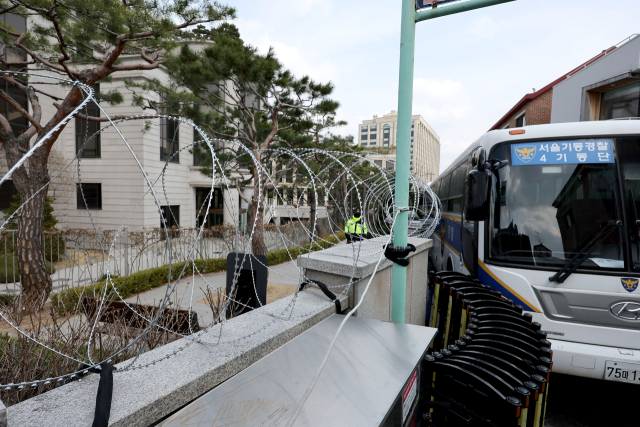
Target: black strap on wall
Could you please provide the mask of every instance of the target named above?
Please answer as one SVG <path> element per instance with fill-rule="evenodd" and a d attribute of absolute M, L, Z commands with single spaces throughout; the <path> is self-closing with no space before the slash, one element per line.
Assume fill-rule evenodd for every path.
<path fill-rule="evenodd" d="M 113 391 L 113 372 L 117 368 L 105 362 L 100 365 L 101 369 L 92 368 L 88 369 L 91 373 L 100 373 L 100 378 L 96 400 L 96 405 L 93 424 L 92 427 L 108 427 Z"/>
<path fill-rule="evenodd" d="M 416 251 L 416 247 L 412 244 L 408 244 L 407 246 L 401 246 L 403 247 L 388 245 L 385 246 L 385 257 L 393 262 L 397 264 L 405 267 L 409 265 L 409 260 L 406 258 L 410 252 Z"/>
<path fill-rule="evenodd" d="M 308 280 L 300 284 L 299 290 L 303 290 L 305 286 L 309 284 L 318 286 L 325 295 L 336 305 L 337 312 L 339 315 L 342 311 L 341 304 L 339 300 L 334 293 L 330 291 L 327 285 L 321 282 L 312 280 Z"/>

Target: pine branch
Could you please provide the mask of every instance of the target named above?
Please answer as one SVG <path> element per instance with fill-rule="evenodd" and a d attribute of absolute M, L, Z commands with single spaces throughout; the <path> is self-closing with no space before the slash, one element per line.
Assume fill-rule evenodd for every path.
<path fill-rule="evenodd" d="M 7 102 L 24 117 L 34 126 L 35 126 L 38 133 L 41 129 L 40 123 L 31 115 L 18 104 L 14 99 L 1 89 L 0 90 L 0 98 L 4 99 Z"/>

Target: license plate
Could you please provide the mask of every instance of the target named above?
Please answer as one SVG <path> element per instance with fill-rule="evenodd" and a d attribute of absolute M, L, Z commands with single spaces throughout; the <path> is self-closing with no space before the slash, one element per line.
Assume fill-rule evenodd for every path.
<path fill-rule="evenodd" d="M 640 384 L 640 364 L 634 364 L 610 361 L 606 361 L 605 366 L 605 374 L 604 379 L 606 380 L 630 383 Z"/>

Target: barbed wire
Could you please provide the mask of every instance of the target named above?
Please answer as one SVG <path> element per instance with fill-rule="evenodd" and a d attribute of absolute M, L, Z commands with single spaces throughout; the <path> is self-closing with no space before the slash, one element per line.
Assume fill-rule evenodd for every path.
<path fill-rule="evenodd" d="M 23 203 L 0 227 L 0 232 L 30 202 L 75 163 L 79 191 L 94 232 L 98 229 L 86 199 L 81 172 L 81 158 L 87 143 L 113 129 L 133 159 L 146 184 L 146 190 L 126 216 L 106 247 L 100 239 L 98 243 L 106 264 L 106 279 L 86 344 L 86 359 L 60 351 L 22 330 L 0 311 L 0 317 L 19 334 L 47 350 L 80 364 L 83 368 L 52 378 L 0 385 L 1 390 L 22 390 L 76 378 L 105 362 L 109 363 L 137 345 L 137 350 L 124 367 L 117 369 L 117 374 L 150 366 L 177 355 L 192 344 L 214 346 L 243 340 L 260 333 L 279 321 L 309 317 L 313 312 L 295 312 L 300 286 L 286 306 L 275 310 L 259 298 L 258 285 L 253 274 L 252 283 L 258 307 L 250 306 L 234 297 L 245 260 L 253 270 L 258 262 L 271 274 L 281 274 L 252 255 L 252 244 L 265 223 L 274 220 L 276 206 L 282 209 L 277 221 L 300 223 L 308 219 L 310 227 L 293 227 L 293 236 L 288 235 L 279 227 L 274 228 L 278 238 L 288 250 L 289 260 L 295 262 L 297 257 L 310 256 L 313 248 L 328 246 L 341 240 L 339 236 L 353 209 L 360 209 L 372 237 L 390 236 L 397 210 L 394 197 L 395 172 L 375 163 L 380 160 L 396 163 L 392 157 L 369 151 L 353 153 L 312 148 L 251 150 L 237 141 L 213 139 L 189 119 L 165 114 L 139 114 L 113 121 L 97 100 L 91 87 L 61 78 L 30 73 L 1 71 L 6 74 L 49 79 L 81 89 L 83 101 L 53 129 L 33 144 L 31 149 L 0 179 L 0 185 L 57 131 L 92 101 L 109 122 L 90 136 L 87 121 L 84 141 L 67 165 Z M 127 223 L 150 195 L 157 209 L 168 255 L 169 270 L 165 293 L 154 315 L 150 316 L 126 301 L 113 278 L 110 266 L 111 260 L 115 260 L 116 244 Z M 155 186 L 160 182 L 162 195 L 169 205 L 169 192 L 165 183 L 175 178 L 167 174 L 169 166 L 180 153 L 202 146 L 204 142 L 212 160 L 212 173 L 209 193 L 192 218 L 196 232 L 190 241 L 186 260 L 176 277 L 173 267 L 172 235 Z M 236 253 L 231 288 L 228 294 L 215 287 L 199 269 L 196 262 L 197 247 L 203 237 L 216 188 L 228 195 L 223 207 L 229 214 L 236 238 Z M 172 153 L 156 177 L 152 178 L 118 125 L 133 120 L 160 121 L 160 127 L 168 120 L 176 123 L 175 137 L 181 124 L 191 127 L 199 137 Z M 139 335 L 99 362 L 93 359 L 92 343 L 111 288 L 118 300 L 147 325 Z M 247 227 L 250 231 L 241 245 L 239 239 L 241 202 L 236 208 L 234 192 L 241 191 L 215 150 L 221 147 L 249 156 L 249 167 L 256 169 L 252 186 L 257 206 L 249 206 L 255 213 Z M 429 238 L 440 221 L 440 202 L 422 176 L 410 174 L 409 236 Z M 185 275 L 188 268 L 192 268 L 188 323 L 189 334 L 181 334 L 170 330 L 158 322 Z M 224 300 L 223 306 L 204 330 L 194 333 L 191 318 L 196 277 L 203 280 L 207 288 Z M 135 365 L 144 348 L 137 343 L 155 330 L 164 330 L 185 338 L 176 349 L 151 361 Z M 255 311 L 271 318 L 270 322 L 247 331 L 238 337 L 223 337 L 227 311 L 231 306 Z M 360 244 L 351 245 L 352 272 L 347 281 L 330 288 L 342 288 L 337 299 L 347 294 L 352 286 L 360 280 L 355 277 L 359 260 L 365 256 L 381 255 L 384 250 L 384 241 L 377 241 L 364 247 Z M 319 211 L 327 218 L 329 233 L 319 233 Z M 301 282 L 310 281 L 297 265 L 298 277 L 283 276 Z M 325 252 L 330 256 L 346 257 L 330 246 Z M 167 210 L 173 222 L 178 222 L 172 210 Z M 267 157 L 268 164 L 256 160 Z M 289 200 L 295 190 L 297 200 Z M 326 301 L 326 306 L 334 305 L 332 301 Z M 264 216 L 268 206 L 269 218 Z M 309 245 L 306 256 L 304 245 Z"/>

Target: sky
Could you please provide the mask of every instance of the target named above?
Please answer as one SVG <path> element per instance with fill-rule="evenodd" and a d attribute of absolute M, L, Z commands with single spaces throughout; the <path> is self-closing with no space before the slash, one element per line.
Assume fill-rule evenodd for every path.
<path fill-rule="evenodd" d="M 543 87 L 609 47 L 640 31 L 640 0 L 518 0 L 506 4 L 418 23 L 416 37 L 413 114 L 421 114 L 441 138 L 440 171 L 444 170 L 463 150 L 486 132 L 526 94 Z M 355 136 L 362 120 L 397 109 L 401 0 L 272 0 L 261 2 L 226 0 L 239 11 L 236 23 L 244 40 L 264 53 L 272 46 L 283 65 L 299 76 L 307 75 L 319 82 L 333 82 L 335 89 L 333 98 L 342 103 L 337 117 L 349 123 L 338 133 Z"/>

